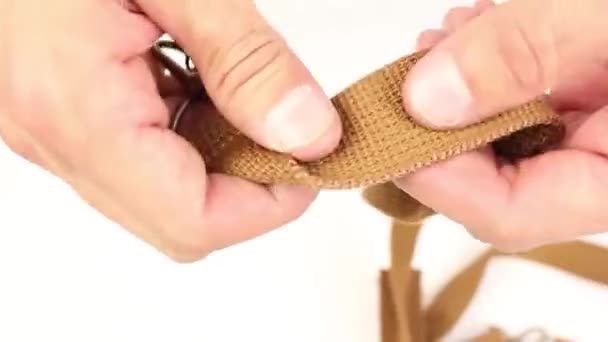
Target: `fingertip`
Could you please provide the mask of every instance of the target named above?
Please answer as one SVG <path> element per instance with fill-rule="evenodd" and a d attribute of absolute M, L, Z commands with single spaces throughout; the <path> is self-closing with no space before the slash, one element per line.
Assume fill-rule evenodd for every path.
<path fill-rule="evenodd" d="M 446 30 L 451 32 L 460 27 L 471 19 L 479 14 L 478 10 L 473 7 L 454 7 L 448 11 L 444 18 L 442 22 L 442 27 Z"/>
<path fill-rule="evenodd" d="M 494 1 L 490 0 L 477 0 L 474 5 L 477 10 L 481 12 L 492 8 L 496 6 L 496 4 Z"/>
<path fill-rule="evenodd" d="M 431 51 L 414 66 L 402 84 L 402 92 L 403 106 L 413 119 L 428 127 L 436 129 L 446 129 L 462 127 L 479 119 L 471 116 L 471 107 L 473 98 L 467 83 L 460 72 L 459 68 L 452 56 L 442 51 Z"/>
<path fill-rule="evenodd" d="M 415 121 L 429 128 L 442 130 L 462 128 L 481 121 L 499 111 L 496 105 L 492 106 L 484 103 L 492 100 L 479 99 L 484 95 L 479 93 L 483 90 L 490 89 L 495 85 L 479 85 L 479 77 L 468 63 L 474 55 L 466 46 L 471 42 L 471 28 L 458 32 L 454 32 L 494 5 L 493 1 L 477 1 L 473 7 L 454 7 L 446 15 L 443 21 L 443 30 L 429 30 L 422 33 L 418 39 L 418 45 L 420 49 L 434 48 L 412 68 L 403 84 L 402 89 L 403 106 Z"/>
<path fill-rule="evenodd" d="M 296 158 L 304 160 L 318 159 L 330 153 L 337 147 L 342 135 L 342 124 L 338 112 L 329 99 L 317 85 L 307 85 L 298 87 L 286 94 L 269 112 L 262 120 L 262 131 L 260 135 L 269 147 L 280 152 L 292 154 Z"/>
<path fill-rule="evenodd" d="M 320 137 L 309 144 L 292 150 L 291 154 L 296 158 L 303 161 L 311 161 L 320 159 L 332 153 L 338 146 L 342 137 L 343 129 L 339 114 L 331 114 L 332 121 L 325 133 L 323 133 Z"/>

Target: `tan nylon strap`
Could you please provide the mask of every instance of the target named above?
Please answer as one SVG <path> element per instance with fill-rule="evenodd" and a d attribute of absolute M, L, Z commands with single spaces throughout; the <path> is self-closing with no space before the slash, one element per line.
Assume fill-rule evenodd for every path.
<path fill-rule="evenodd" d="M 430 164 L 490 144 L 500 156 L 509 159 L 526 157 L 543 151 L 560 141 L 565 132 L 558 116 L 542 97 L 503 112 L 488 120 L 462 129 L 445 131 L 434 131 L 416 124 L 403 109 L 400 88 L 409 70 L 426 52 L 420 52 L 402 58 L 371 73 L 333 97 L 332 101 L 341 116 L 344 131 L 340 146 L 326 158 L 315 162 L 300 162 L 289 156 L 264 149 L 239 132 L 223 118 L 211 101 L 200 91 L 204 89 L 195 75 L 180 78 L 188 89 L 194 89 L 199 93 L 174 129 L 199 151 L 210 173 L 222 173 L 239 177 L 263 184 L 301 184 L 324 189 L 341 189 L 372 186 L 365 193 L 377 208 L 396 218 L 392 240 L 392 267 L 381 276 L 383 332 L 384 342 L 410 342 L 434 341 L 450 329 L 468 304 L 488 260 L 493 254 L 484 255 L 457 277 L 439 294 L 428 310 L 423 311 L 420 306 L 419 273 L 409 267 L 420 222 L 433 212 L 394 187 L 389 181 Z M 606 253 L 589 245 L 568 244 L 542 248 L 521 257 L 560 267 L 568 271 L 605 283 L 608 277 L 602 270 L 589 268 L 589 265 L 605 264 L 608 260 Z M 490 330 L 481 340 L 496 341 L 503 336 Z M 158 59 L 170 69 L 165 57 Z M 180 72 L 173 68 L 172 72 L 177 76 Z M 153 51 L 160 51 L 158 44 Z"/>
<path fill-rule="evenodd" d="M 182 116 L 176 131 L 194 145 L 203 157 L 209 172 L 233 175 L 263 184 L 287 183 L 308 185 L 316 188 L 339 189 L 362 187 L 384 183 L 422 167 L 449 157 L 493 143 L 499 154 L 509 158 L 529 155 L 537 152 L 557 142 L 562 138 L 564 131 L 557 114 L 548 106 L 544 97 L 504 112 L 495 117 L 463 129 L 444 131 L 435 131 L 416 124 L 402 107 L 401 85 L 410 69 L 426 52 L 419 52 L 402 58 L 371 73 L 334 96 L 332 100 L 341 117 L 343 125 L 343 137 L 338 148 L 328 156 L 316 162 L 301 162 L 287 155 L 270 151 L 256 144 L 228 123 L 206 96 L 199 97 Z M 183 81 L 189 89 L 204 89 L 201 85 L 192 87 L 192 82 L 199 78 L 195 77 Z M 158 58 L 168 66 L 165 59 Z"/>
<path fill-rule="evenodd" d="M 419 276 L 417 272 L 410 269 L 409 262 L 414 251 L 418 223 L 406 223 L 396 222 L 392 229 L 391 248 L 391 267 L 387 273 L 382 277 L 383 285 L 390 294 L 394 303 L 403 303 L 400 305 L 388 304 L 394 315 L 394 321 L 397 341 L 401 341 L 406 337 L 411 338 L 417 331 L 417 335 L 421 335 L 422 314 L 419 311 L 419 306 L 415 305 L 419 300 L 418 280 Z"/>
<path fill-rule="evenodd" d="M 421 296 L 419 284 L 420 280 L 420 273 L 410 268 L 410 261 L 415 249 L 416 238 L 420 226 L 420 222 L 406 222 L 394 221 L 391 233 L 391 266 L 388 270 L 381 273 L 380 285 L 381 289 L 381 314 L 383 326 L 383 342 L 420 341 L 426 340 L 427 330 L 426 321 L 421 306 Z"/>
<path fill-rule="evenodd" d="M 433 342 L 448 332 L 467 307 L 479 284 L 481 278 L 489 260 L 493 257 L 504 255 L 494 250 L 491 250 L 481 256 L 469 266 L 456 276 L 435 298 L 433 302 L 426 311 L 428 325 L 430 333 L 429 337 Z M 543 264 L 600 284 L 608 285 L 608 269 L 599 265 L 605 265 L 608 261 L 608 251 L 604 248 L 585 242 L 576 241 L 572 242 L 545 246 L 523 253 L 515 255 L 505 255 Z"/>
<path fill-rule="evenodd" d="M 481 255 L 455 276 L 433 299 L 429 306 L 423 310 L 420 303 L 419 271 L 412 269 L 411 260 L 424 216 L 417 212 L 408 211 L 414 215 L 410 217 L 403 215 L 394 219 L 391 234 L 391 264 L 388 270 L 381 272 L 381 302 L 383 342 L 434 342 L 445 336 L 454 326 L 470 303 L 478 287 L 489 261 L 492 257 L 501 256 L 515 257 L 549 266 L 601 284 L 608 285 L 608 269 L 600 265 L 608 264 L 608 249 L 592 244 L 577 241 L 544 246 L 527 252 L 510 255 L 500 253 L 492 248 Z M 402 192 L 399 199 L 398 194 L 385 185 L 381 188 L 365 191 L 365 198 L 371 205 L 385 213 L 398 212 L 397 207 L 403 203 L 409 205 L 410 198 Z M 502 342 L 510 341 L 501 330 L 493 327 L 485 334 L 473 341 Z M 383 197 L 380 193 L 385 191 L 388 195 Z"/>

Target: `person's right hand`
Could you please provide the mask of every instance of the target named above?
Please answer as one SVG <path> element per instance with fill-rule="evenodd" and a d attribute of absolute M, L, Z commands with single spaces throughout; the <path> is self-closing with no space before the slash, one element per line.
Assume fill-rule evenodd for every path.
<path fill-rule="evenodd" d="M 426 205 L 464 225 L 478 238 L 506 251 L 526 250 L 541 245 L 608 231 L 608 73 L 608 1 L 602 0 L 512 0 L 496 6 L 488 0 L 480 0 L 474 7 L 454 9 L 447 14 L 443 29 L 427 31 L 420 36 L 420 48 L 433 48 L 413 69 L 404 85 L 404 105 L 420 123 L 437 129 L 456 128 L 477 122 L 500 111 L 523 103 L 551 90 L 550 99 L 567 124 L 567 137 L 558 149 L 520 162 L 515 165 L 501 165 L 489 149 L 467 153 L 424 169 L 397 181 L 397 185 Z"/>
<path fill-rule="evenodd" d="M 195 261 L 218 249 L 250 239 L 294 220 L 308 207 L 317 194 L 308 188 L 278 185 L 267 188 L 241 179 L 220 174 L 207 175 L 202 158 L 193 147 L 168 128 L 170 116 L 185 95 L 175 91 L 171 81 L 161 77 L 147 52 L 163 32 L 167 32 L 192 56 L 210 97 L 228 121 L 261 145 L 306 160 L 319 158 L 334 150 L 341 136 L 341 124 L 337 113 L 320 87 L 282 38 L 258 12 L 252 0 L 138 0 L 137 4 L 124 0 L 0 0 L 0 137 L 17 153 L 65 180 L 92 206 L 156 248 L 178 261 Z"/>

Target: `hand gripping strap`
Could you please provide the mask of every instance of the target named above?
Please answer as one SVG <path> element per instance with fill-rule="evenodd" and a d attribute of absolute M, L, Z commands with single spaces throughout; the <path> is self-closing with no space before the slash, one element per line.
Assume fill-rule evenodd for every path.
<path fill-rule="evenodd" d="M 316 188 L 341 189 L 369 186 L 386 182 L 427 165 L 492 143 L 499 154 L 505 157 L 526 156 L 547 148 L 561 139 L 564 131 L 557 114 L 550 108 L 542 97 L 512 109 L 502 112 L 498 116 L 462 129 L 443 131 L 431 130 L 415 123 L 402 107 L 401 86 L 410 68 L 427 52 L 423 51 L 399 59 L 356 82 L 333 97 L 332 101 L 341 116 L 344 132 L 340 145 L 333 153 L 319 161 L 311 162 L 301 162 L 287 155 L 265 149 L 242 134 L 223 118 L 208 97 L 199 97 L 182 115 L 176 131 L 194 145 L 204 159 L 208 172 L 228 174 L 264 184 L 284 183 L 306 185 Z"/>
<path fill-rule="evenodd" d="M 164 46 L 178 47 L 173 43 L 160 42 L 153 51 L 162 63 L 189 89 L 194 89 L 192 103 L 185 112 L 175 130 L 192 144 L 200 153 L 209 172 L 237 176 L 262 184 L 288 183 L 305 185 L 323 189 L 340 189 L 366 187 L 365 196 L 371 204 L 394 219 L 391 243 L 392 266 L 381 274 L 382 330 L 384 342 L 417 342 L 438 340 L 451 328 L 468 304 L 475 291 L 488 260 L 499 253 L 493 250 L 483 255 L 450 282 L 425 311 L 420 306 L 419 272 L 410 268 L 410 259 L 414 251 L 416 236 L 424 219 L 434 213 L 396 188 L 388 181 L 431 164 L 490 144 L 499 156 L 510 160 L 530 156 L 546 150 L 561 140 L 565 132 L 559 117 L 548 105 L 544 96 L 501 113 L 485 121 L 462 129 L 443 131 L 430 130 L 415 123 L 402 107 L 401 85 L 410 69 L 427 51 L 423 51 L 399 59 L 370 74 L 334 96 L 332 100 L 342 119 L 344 134 L 339 147 L 332 154 L 316 162 L 300 162 L 287 155 L 268 150 L 256 144 L 238 131 L 224 119 L 204 92 L 204 88 L 195 73 L 185 76 L 158 51 Z M 608 264 L 608 252 L 598 247 L 578 242 L 540 248 L 518 256 L 547 264 L 602 283 L 608 283 L 608 273 L 601 268 L 590 266 Z M 494 328 L 475 340 L 504 342 L 508 340 L 500 330 Z"/>

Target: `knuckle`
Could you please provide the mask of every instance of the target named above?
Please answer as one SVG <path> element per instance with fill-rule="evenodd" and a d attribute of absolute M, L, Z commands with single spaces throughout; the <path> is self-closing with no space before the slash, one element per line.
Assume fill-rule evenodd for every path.
<path fill-rule="evenodd" d="M 159 247 L 160 251 L 171 259 L 181 263 L 191 263 L 204 258 L 210 253 L 214 251 L 216 246 L 213 232 L 218 231 L 212 227 L 206 205 L 206 195 L 209 191 L 206 179 L 200 176 L 204 171 L 203 166 L 198 164 L 199 160 L 197 154 L 185 148 L 170 149 L 171 170 L 164 174 L 168 184 L 181 184 L 178 191 L 171 191 L 154 206 L 164 208 L 152 216 L 145 212 L 140 212 L 143 221 L 147 222 L 140 231 L 155 232 L 149 236 L 155 239 L 147 239 Z M 184 147 L 188 146 L 186 142 L 182 142 Z M 172 139 L 172 136 L 163 136 Z"/>
<path fill-rule="evenodd" d="M 22 65 L 9 57 L 4 63 L 0 63 L 0 110 L 2 117 L 0 131 L 1 139 L 10 150 L 24 159 L 48 170 L 49 165 L 45 157 L 49 145 L 58 134 L 56 125 L 53 125 L 52 114 L 53 99 L 52 94 L 57 93 L 49 86 L 50 82 L 45 85 L 40 82 L 39 71 L 36 67 L 23 71 Z"/>
<path fill-rule="evenodd" d="M 468 8 L 464 7 L 452 7 L 454 8 L 450 8 L 446 13 L 444 19 L 448 19 L 460 16 L 461 15 L 468 12 Z"/>
<path fill-rule="evenodd" d="M 163 252 L 168 258 L 177 263 L 184 264 L 191 264 L 199 261 L 203 259 L 207 256 L 207 253 L 199 251 L 194 250 L 194 251 L 181 248 L 171 248 L 169 249 L 165 249 Z"/>
<path fill-rule="evenodd" d="M 190 233 L 182 234 L 179 236 L 174 236 L 170 238 L 167 238 L 160 249 L 164 254 L 172 260 L 179 263 L 191 263 L 199 261 L 205 258 L 212 251 L 207 242 L 205 237 L 201 237 L 195 230 L 190 230 Z"/>
<path fill-rule="evenodd" d="M 42 166 L 41 158 L 40 159 L 34 144 L 28 140 L 20 137 L 14 134 L 4 134 L 0 131 L 0 136 L 2 140 L 9 149 L 14 153 L 32 163 Z"/>
<path fill-rule="evenodd" d="M 552 84 L 556 77 L 558 56 L 557 46 L 550 25 L 541 22 L 524 19 L 510 18 L 502 25 L 496 25 L 498 38 L 498 52 L 503 63 L 507 76 L 517 89 L 527 93 L 537 93 L 545 91 Z"/>
<path fill-rule="evenodd" d="M 167 230 L 167 238 L 164 245 L 163 252 L 173 260 L 180 263 L 192 263 L 206 258 L 210 253 L 214 251 L 207 229 L 204 228 L 204 223 L 199 224 L 187 224 L 177 229 Z M 203 222 L 199 220 L 197 222 Z"/>
<path fill-rule="evenodd" d="M 504 219 L 506 220 L 498 220 L 482 227 L 479 226 L 469 229 L 473 236 L 477 239 L 485 243 L 487 243 L 501 252 L 508 253 L 515 253 L 527 249 L 527 243 L 525 239 L 525 230 L 511 220 Z"/>
<path fill-rule="evenodd" d="M 211 49 L 208 57 L 207 68 L 211 76 L 208 81 L 208 85 L 214 90 L 219 98 L 226 102 L 233 101 L 244 93 L 255 88 L 278 72 L 280 59 L 288 54 L 288 49 L 284 41 L 270 26 L 264 25 L 244 32 L 230 40 L 228 44 L 218 45 Z"/>
<path fill-rule="evenodd" d="M 54 126 L 51 119 L 53 111 L 53 102 L 50 95 L 50 92 L 33 82 L 14 82 L 8 95 L 9 111 L 12 120 L 17 127 L 26 131 L 34 137 L 46 138 L 44 137 L 52 138 L 55 134 Z"/>
<path fill-rule="evenodd" d="M 449 10 L 444 17 L 442 22 L 442 26 L 449 28 L 454 28 L 468 17 L 473 11 L 471 8 L 465 7 L 454 7 Z"/>
<path fill-rule="evenodd" d="M 442 30 L 426 30 L 419 34 L 416 41 L 416 45 L 421 48 L 427 49 L 435 45 L 441 40 L 445 37 L 446 33 Z"/>

